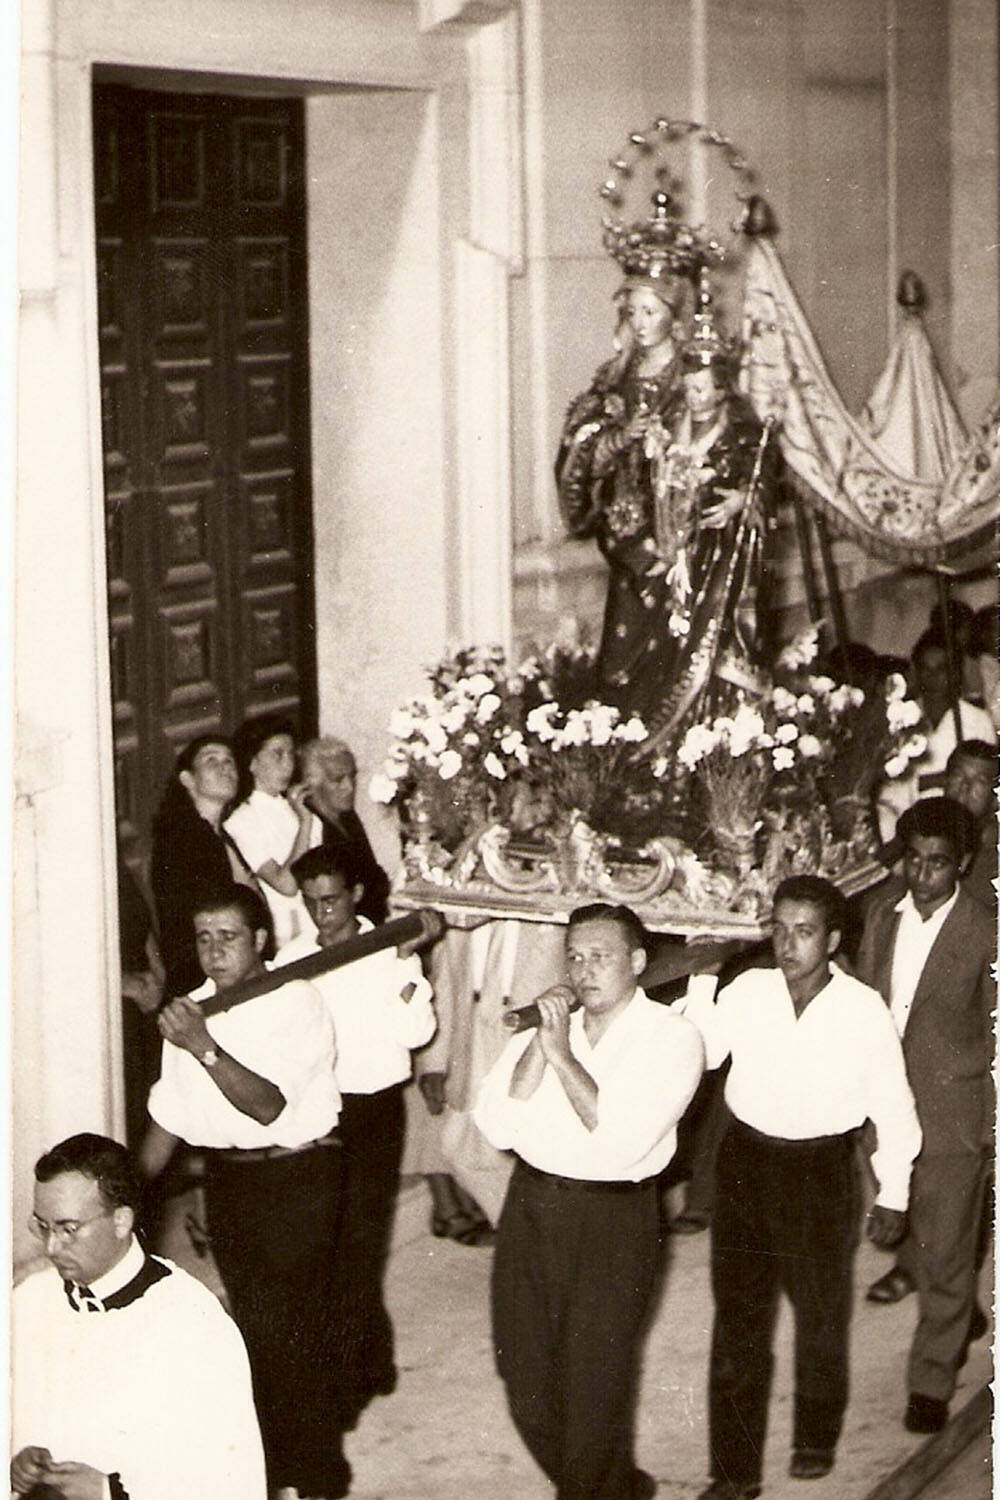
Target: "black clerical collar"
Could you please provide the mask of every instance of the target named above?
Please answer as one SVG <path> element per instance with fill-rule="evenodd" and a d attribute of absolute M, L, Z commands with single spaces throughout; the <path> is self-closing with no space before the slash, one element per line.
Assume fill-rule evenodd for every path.
<path fill-rule="evenodd" d="M 161 1261 L 145 1255 L 137 1241 L 133 1241 L 125 1258 L 112 1272 L 96 1281 L 93 1287 L 83 1287 L 73 1282 L 63 1281 L 64 1289 L 72 1307 L 79 1311 L 106 1311 L 119 1310 L 137 1301 L 156 1283 L 171 1274 L 170 1267 Z M 120 1273 L 134 1271 L 121 1285 Z"/>

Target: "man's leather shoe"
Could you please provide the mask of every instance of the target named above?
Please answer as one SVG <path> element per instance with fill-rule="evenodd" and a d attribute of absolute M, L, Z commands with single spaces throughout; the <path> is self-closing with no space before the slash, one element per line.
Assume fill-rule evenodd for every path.
<path fill-rule="evenodd" d="M 698 1496 L 696 1500 L 755 1500 L 761 1493 L 762 1486 L 758 1483 L 748 1484 L 739 1484 L 723 1478 L 717 1478 Z"/>
<path fill-rule="evenodd" d="M 880 1304 L 889 1304 L 898 1302 L 914 1290 L 914 1283 L 908 1271 L 895 1264 L 887 1273 L 871 1284 L 866 1295 L 868 1301 Z"/>
<path fill-rule="evenodd" d="M 923 1434 L 937 1433 L 943 1429 L 948 1419 L 948 1403 L 941 1399 L 914 1392 L 910 1394 L 904 1418 L 904 1425 L 908 1431 Z"/>
<path fill-rule="evenodd" d="M 833 1449 L 805 1448 L 798 1448 L 793 1451 L 788 1474 L 793 1478 L 806 1480 L 820 1478 L 830 1472 L 834 1464 L 834 1453 Z"/>
<path fill-rule="evenodd" d="M 651 1500 L 657 1489 L 657 1482 L 653 1476 L 643 1469 L 636 1468 L 633 1474 L 630 1500 Z"/>

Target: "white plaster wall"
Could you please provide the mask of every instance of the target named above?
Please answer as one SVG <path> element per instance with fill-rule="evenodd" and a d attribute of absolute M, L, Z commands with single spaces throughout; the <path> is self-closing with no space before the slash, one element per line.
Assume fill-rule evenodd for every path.
<path fill-rule="evenodd" d="M 965 421 L 971 426 L 981 419 L 997 389 L 1000 342 L 1000 177 L 997 166 L 1000 149 L 1000 79 L 998 75 L 1000 12 L 995 0 L 952 0 L 950 11 L 950 133 L 952 172 L 950 249 L 951 261 L 952 315 L 950 350 L 956 398 Z"/>
<path fill-rule="evenodd" d="M 308 214 L 317 633 L 321 729 L 348 738 L 360 759 L 362 789 L 387 748 L 386 724 L 391 706 L 421 687 L 422 667 L 438 658 L 447 638 L 454 583 L 447 568 L 441 338 L 441 244 L 437 190 L 438 136 L 436 102 L 429 94 L 373 92 L 311 99 L 307 109 Z M 358 806 L 386 856 L 392 853 L 389 822 L 373 812 L 361 795 Z"/>
<path fill-rule="evenodd" d="M 278 6 L 263 0 L 23 0 L 22 19 L 20 414 L 16 532 L 16 841 L 12 1163 L 16 1260 L 30 1253 L 25 1230 L 32 1162 L 57 1137 L 83 1127 L 118 1133 L 121 1124 L 111 720 L 107 669 L 98 372 L 94 283 L 90 102 L 93 65 L 120 65 L 151 86 L 177 84 L 310 90 L 369 84 L 424 91 L 381 95 L 387 110 L 352 139 L 353 160 L 331 139 L 327 165 L 354 194 L 354 223 L 367 222 L 368 243 L 346 245 L 357 274 L 349 291 L 368 297 L 365 331 L 370 359 L 349 371 L 350 402 L 365 415 L 332 440 L 336 417 L 329 410 L 318 454 L 317 496 L 336 490 L 343 507 L 320 518 L 324 602 L 332 601 L 354 632 L 347 651 L 326 655 L 320 691 L 325 713 L 381 695 L 380 720 L 422 660 L 437 654 L 444 634 L 448 585 L 443 581 L 439 313 L 433 86 L 453 87 L 465 64 L 460 39 L 419 35 L 413 8 L 386 0 L 290 0 Z M 338 389 L 321 357 L 323 340 L 339 339 L 344 300 L 333 286 L 313 335 L 314 393 Z M 397 669 L 368 651 L 379 634 L 348 601 L 362 597 L 403 648 Z M 362 451 L 338 471 L 328 455 L 345 437 Z M 380 594 L 371 585 L 393 540 L 396 567 Z M 322 651 L 338 636 L 332 610 L 321 617 Z M 349 675 L 354 697 L 331 685 Z M 362 753 L 374 743 L 374 729 L 362 733 Z M 329 207 L 331 238 L 336 238 L 337 211 Z"/>
<path fill-rule="evenodd" d="M 54 16 L 47 8 L 25 7 L 22 82 L 31 103 L 22 121 L 21 164 L 23 230 L 20 256 L 18 494 L 15 552 L 15 915 L 12 1011 L 12 1186 L 15 1208 L 15 1253 L 25 1253 L 31 1163 L 52 1140 L 82 1128 L 113 1130 L 121 1124 L 117 1021 L 109 999 L 109 952 L 113 951 L 114 859 L 107 656 L 103 585 L 103 518 L 94 497 L 99 467 L 94 380 L 92 239 L 81 216 L 89 176 L 88 117 L 79 68 L 54 60 Z"/>

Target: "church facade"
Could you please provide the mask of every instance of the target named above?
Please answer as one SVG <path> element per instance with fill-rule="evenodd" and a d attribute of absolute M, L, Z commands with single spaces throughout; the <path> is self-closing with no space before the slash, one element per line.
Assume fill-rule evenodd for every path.
<path fill-rule="evenodd" d="M 449 644 L 546 640 L 569 615 L 596 619 L 605 583 L 592 548 L 563 539 L 551 469 L 564 408 L 609 351 L 616 269 L 601 249 L 599 182 L 620 142 L 661 114 L 710 122 L 744 150 L 781 225 L 780 247 L 846 402 L 857 410 L 882 366 L 894 326 L 898 273 L 915 268 L 929 287 L 928 328 L 964 418 L 978 419 L 995 388 L 998 329 L 997 15 L 991 0 L 859 0 L 833 7 L 805 0 L 187 0 L 23 0 L 21 162 L 12 1076 L 15 1258 L 26 1259 L 30 1164 L 49 1143 L 79 1129 L 120 1132 L 123 1117 L 115 870 L 122 809 L 122 745 L 130 745 L 136 851 L 166 756 L 214 701 L 218 727 L 231 730 L 225 705 L 299 704 L 305 726 L 344 736 L 356 748 L 364 782 L 383 754 L 387 716 Z M 907 579 L 874 610 L 865 560 L 845 546 L 839 558 L 858 630 L 894 650 L 925 596 Z M 175 209 L 137 247 L 113 203 L 140 156 L 149 170 L 134 201 Z M 220 327 L 233 377 L 212 406 L 199 326 Z M 99 125 L 129 92 L 147 102 L 144 129 L 115 147 Z M 241 259 L 219 274 L 211 227 L 224 197 Z M 119 520 L 144 487 L 158 496 L 160 523 L 119 536 Z M 289 260 L 281 226 L 262 212 L 297 182 Z M 116 345 L 117 305 L 144 308 L 147 332 Z M 144 456 L 133 460 L 116 417 L 139 411 Z M 392 834 L 360 800 L 382 856 L 392 861 Z M 238 159 L 212 146 L 227 120 L 245 149 Z M 252 534 L 261 571 L 245 561 Z M 296 341 L 279 341 L 285 312 Z"/>

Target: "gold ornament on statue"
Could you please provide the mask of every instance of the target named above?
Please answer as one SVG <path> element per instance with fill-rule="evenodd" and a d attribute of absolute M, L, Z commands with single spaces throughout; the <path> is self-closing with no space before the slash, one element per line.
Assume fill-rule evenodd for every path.
<path fill-rule="evenodd" d="M 610 173 L 597 190 L 609 209 L 602 218 L 604 247 L 621 266 L 628 280 L 660 290 L 676 279 L 696 280 L 702 268 L 719 265 L 727 256 L 726 247 L 701 224 L 694 224 L 684 214 L 681 196 L 685 185 L 668 164 L 669 153 L 688 152 L 692 144 L 721 154 L 726 166 L 736 176 L 736 196 L 742 207 L 732 230 L 743 231 L 750 207 L 756 200 L 753 191 L 754 175 L 733 143 L 720 133 L 697 122 L 658 117 L 646 131 L 631 132 L 623 152 L 609 160 Z M 651 199 L 652 211 L 645 217 L 629 221 L 625 216 L 628 191 L 643 177 L 657 183 Z"/>

